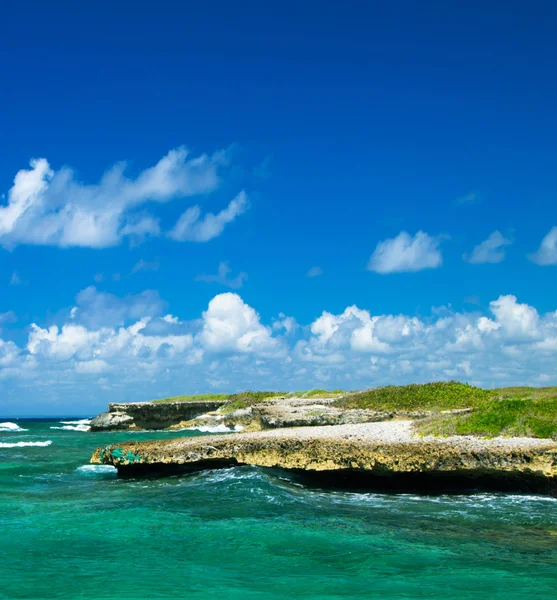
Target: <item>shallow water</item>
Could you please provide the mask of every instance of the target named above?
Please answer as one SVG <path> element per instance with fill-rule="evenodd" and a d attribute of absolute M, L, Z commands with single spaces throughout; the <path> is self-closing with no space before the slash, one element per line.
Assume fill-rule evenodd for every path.
<path fill-rule="evenodd" d="M 542 496 L 492 494 L 426 496 L 328 491 L 303 486 L 282 472 L 246 467 L 162 479 L 120 480 L 110 468 L 87 465 L 94 447 L 120 440 L 193 435 L 197 432 L 163 433 L 93 433 L 82 431 L 84 424 L 64 424 L 60 421 L 16 422 L 26 432 L 4 427 L 0 434 L 0 599 L 143 599 L 154 598 L 285 599 L 294 597 L 324 599 L 376 598 L 387 599 L 525 599 L 554 597 L 557 581 L 557 499 Z"/>

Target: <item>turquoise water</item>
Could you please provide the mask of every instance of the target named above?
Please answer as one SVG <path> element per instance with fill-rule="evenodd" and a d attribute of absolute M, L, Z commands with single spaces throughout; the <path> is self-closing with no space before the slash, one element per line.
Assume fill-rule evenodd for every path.
<path fill-rule="evenodd" d="M 58 429 L 60 422 L 17 422 L 27 432 L 0 432 L 0 599 L 145 599 L 149 598 L 262 599 L 318 598 L 323 600 L 361 598 L 402 599 L 524 599 L 555 597 L 557 582 L 557 499 L 542 496 L 483 494 L 432 497 L 332 491 L 304 487 L 283 473 L 247 467 L 153 480 L 119 480 L 111 470 L 86 465 L 94 447 L 119 440 L 177 436 L 182 434 L 91 433 Z M 49 442 L 48 446 L 2 447 L 19 443 Z"/>

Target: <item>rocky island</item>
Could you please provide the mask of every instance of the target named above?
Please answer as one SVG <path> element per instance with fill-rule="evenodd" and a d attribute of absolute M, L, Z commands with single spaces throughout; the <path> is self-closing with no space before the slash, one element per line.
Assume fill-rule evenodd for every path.
<path fill-rule="evenodd" d="M 108 445 L 97 449 L 90 461 L 115 466 L 121 476 L 176 473 L 201 469 L 248 465 L 285 469 L 304 477 L 358 486 L 377 486 L 390 489 L 424 488 L 431 489 L 493 488 L 498 489 L 532 489 L 554 493 L 557 489 L 557 433 L 556 392 L 555 388 L 533 389 L 483 390 L 455 382 L 381 388 L 350 393 L 317 391 L 295 394 L 247 393 L 221 398 L 186 398 L 148 403 L 139 409 L 139 404 L 112 405 L 111 414 L 120 413 L 118 428 L 136 428 L 142 423 L 173 429 L 220 427 L 236 433 Z M 98 430 L 102 425 L 104 417 L 95 426 Z"/>

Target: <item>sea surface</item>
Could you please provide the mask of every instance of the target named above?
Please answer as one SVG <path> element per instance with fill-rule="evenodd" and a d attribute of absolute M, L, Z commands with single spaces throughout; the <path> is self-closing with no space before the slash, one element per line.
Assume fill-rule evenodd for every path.
<path fill-rule="evenodd" d="M 544 599 L 557 597 L 557 499 L 542 496 L 487 493 L 433 496 L 332 491 L 303 485 L 282 472 L 245 467 L 160 479 L 121 480 L 111 468 L 87 465 L 94 447 L 122 440 L 162 438 L 204 434 L 192 431 L 176 433 L 88 433 L 86 420 L 26 421 L 0 425 L 0 599 L 91 599 L 138 600 L 154 598 L 213 599 L 365 599 Z"/>

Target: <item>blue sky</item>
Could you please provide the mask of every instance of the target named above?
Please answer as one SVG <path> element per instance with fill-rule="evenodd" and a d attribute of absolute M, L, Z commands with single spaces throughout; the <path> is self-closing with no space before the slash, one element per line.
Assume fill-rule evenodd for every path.
<path fill-rule="evenodd" d="M 552 2 L 500 3 L 250 2 L 231 3 L 125 2 L 38 3 L 22 1 L 3 9 L 0 70 L 0 195 L 0 328 L 0 415 L 79 414 L 100 411 L 108 401 L 140 400 L 177 393 L 320 387 L 358 388 L 388 383 L 456 378 L 484 385 L 557 384 L 557 329 L 556 302 L 557 227 L 555 29 L 557 10 Z"/>

